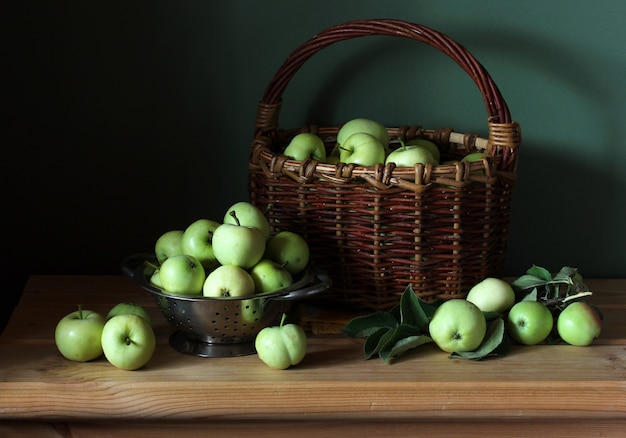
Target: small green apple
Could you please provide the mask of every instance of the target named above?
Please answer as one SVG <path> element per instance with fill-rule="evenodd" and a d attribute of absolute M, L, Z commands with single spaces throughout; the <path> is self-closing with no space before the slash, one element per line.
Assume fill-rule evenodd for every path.
<path fill-rule="evenodd" d="M 223 224 L 227 224 L 240 225 L 259 229 L 266 240 L 270 237 L 271 228 L 269 222 L 266 217 L 260 209 L 251 203 L 246 201 L 240 201 L 232 205 L 225 214 L 223 220 Z"/>
<path fill-rule="evenodd" d="M 263 257 L 266 247 L 266 239 L 260 230 L 254 227 L 225 223 L 217 228 L 214 233 L 212 242 L 214 254 L 219 263 L 223 265 L 235 265 L 243 268 L 248 269 L 255 265 Z"/>
<path fill-rule="evenodd" d="M 154 332 L 149 322 L 144 318 L 135 314 L 120 314 L 113 317 L 107 321 L 102 331 L 101 341 L 104 354 L 107 360 L 116 367 L 125 370 L 135 370 L 144 366 L 152 357 L 156 347 L 156 340 Z"/>
<path fill-rule="evenodd" d="M 378 138 L 387 152 L 389 145 L 389 135 L 387 130 L 384 125 L 374 120 L 366 118 L 355 118 L 342 125 L 337 134 L 337 143 L 341 146 L 345 145 L 348 138 L 355 133 L 366 133 Z"/>
<path fill-rule="evenodd" d="M 283 152 L 284 155 L 293 159 L 302 161 L 310 158 L 324 163 L 327 159 L 325 145 L 322 139 L 317 135 L 310 133 L 300 133 L 294 136 Z"/>
<path fill-rule="evenodd" d="M 572 345 L 579 346 L 588 346 L 600 335 L 602 326 L 602 321 L 597 311 L 587 303 L 582 301 L 576 301 L 568 305 L 562 310 L 557 319 L 557 331 L 562 340 Z"/>
<path fill-rule="evenodd" d="M 411 167 L 418 163 L 426 165 L 428 164 L 435 165 L 439 163 L 435 160 L 431 152 L 427 148 L 420 146 L 403 146 L 394 150 L 388 154 L 384 164 L 387 164 L 392 162 L 401 167 Z"/>
<path fill-rule="evenodd" d="M 66 358 L 73 361 L 84 362 L 99 358 L 103 353 L 102 346 L 100 340 L 105 323 L 105 318 L 99 313 L 89 310 L 83 310 L 80 305 L 78 310 L 70 313 L 58 321 L 55 330 L 55 343 L 60 353 Z"/>
<path fill-rule="evenodd" d="M 357 132 L 346 139 L 340 146 L 340 161 L 344 163 L 350 164 L 350 163 L 362 166 L 373 166 L 380 163 L 384 163 L 386 154 L 383 144 L 377 138 L 370 134 L 361 132 Z"/>
<path fill-rule="evenodd" d="M 169 257 L 183 253 L 182 246 L 182 242 L 183 230 L 171 230 L 162 234 L 157 240 L 155 244 L 155 254 L 159 263 L 162 263 Z"/>
<path fill-rule="evenodd" d="M 255 266 L 250 269 L 250 274 L 254 282 L 255 288 L 255 293 L 260 294 L 273 292 L 291 286 L 293 283 L 293 278 L 289 271 L 286 268 L 272 260 L 268 259 L 261 259 Z"/>
<path fill-rule="evenodd" d="M 515 303 L 515 293 L 511 285 L 502 279 L 489 277 L 483 280 L 472 287 L 468 293 L 466 299 L 475 304 L 484 312 L 491 312 L 504 313 L 510 309 Z"/>
<path fill-rule="evenodd" d="M 418 146 L 423 147 L 430 151 L 434 159 L 439 163 L 441 159 L 440 151 L 437 145 L 433 142 L 429 140 L 421 138 L 417 138 L 419 139 L 414 139 L 406 142 L 405 146 L 407 147 Z"/>
<path fill-rule="evenodd" d="M 476 152 L 468 154 L 461 159 L 462 162 L 473 162 L 480 161 L 481 159 L 490 156 L 486 153 L 482 152 Z"/>
<path fill-rule="evenodd" d="M 267 365 L 272 368 L 283 370 L 298 364 L 304 359 L 307 349 L 307 336 L 303 329 L 297 325 L 293 324 L 284 324 L 285 318 L 284 314 L 279 326 L 267 327 L 261 330 L 257 335 L 255 341 L 255 347 L 259 358 Z"/>
<path fill-rule="evenodd" d="M 255 291 L 255 285 L 252 277 L 246 270 L 238 266 L 232 265 L 221 265 L 211 272 L 207 277 L 203 286 L 203 296 L 213 298 L 236 297 L 242 297 L 254 295 Z"/>
<path fill-rule="evenodd" d="M 528 300 L 516 303 L 509 311 L 507 322 L 508 332 L 515 341 L 521 344 L 528 345 L 534 345 L 543 342 L 548 336 L 552 330 L 554 322 L 552 314 L 546 305 L 541 302 Z"/>
<path fill-rule="evenodd" d="M 144 318 L 151 323 L 151 318 L 149 314 L 145 308 L 137 304 L 128 302 L 121 302 L 112 307 L 107 314 L 106 317 L 107 320 L 119 314 L 125 314 L 129 313 L 138 315 Z"/>
<path fill-rule="evenodd" d="M 475 304 L 463 299 L 450 299 L 439 306 L 433 315 L 429 324 L 429 332 L 431 337 L 441 350 L 448 352 L 463 352 L 474 351 L 479 347 L 485 336 L 487 327 L 485 317 L 483 313 Z"/>
<path fill-rule="evenodd" d="M 213 253 L 212 242 L 213 233 L 220 223 L 207 219 L 198 219 L 189 225 L 184 231 L 181 243 L 183 253 L 194 256 L 203 266 L 206 272 L 216 267 L 217 261 Z"/>
<path fill-rule="evenodd" d="M 305 269 L 309 262 L 310 256 L 310 250 L 307 242 L 302 236 L 294 232 L 284 230 L 279 232 L 270 238 L 266 247 L 266 257 L 281 265 L 294 276 L 297 275 Z"/>
<path fill-rule="evenodd" d="M 195 257 L 185 254 L 181 254 L 169 258 L 164 261 L 159 270 L 159 278 L 163 287 L 163 292 L 173 295 L 190 296 L 200 296 L 206 276 L 203 266 Z"/>

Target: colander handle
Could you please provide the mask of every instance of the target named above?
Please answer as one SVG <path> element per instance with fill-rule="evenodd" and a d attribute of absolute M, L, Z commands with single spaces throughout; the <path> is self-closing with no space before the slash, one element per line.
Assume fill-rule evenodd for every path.
<path fill-rule="evenodd" d="M 332 282 L 330 277 L 325 271 L 321 271 L 318 267 L 315 272 L 314 277 L 318 281 L 309 286 L 292 291 L 284 295 L 273 297 L 271 299 L 278 300 L 293 300 L 305 298 L 316 294 L 327 289 L 331 286 Z"/>

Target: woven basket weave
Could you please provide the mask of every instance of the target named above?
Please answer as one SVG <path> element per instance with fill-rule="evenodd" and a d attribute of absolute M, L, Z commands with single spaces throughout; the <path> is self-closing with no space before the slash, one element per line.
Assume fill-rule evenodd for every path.
<path fill-rule="evenodd" d="M 487 71 L 466 49 L 443 34 L 421 25 L 399 20 L 383 20 L 352 21 L 326 29 L 293 51 L 271 79 L 257 110 L 255 132 L 249 160 L 249 189 L 251 202 L 265 210 L 274 230 L 291 230 L 303 235 L 308 241 L 314 261 L 329 272 L 333 282 L 332 290 L 322 296 L 326 302 L 358 309 L 386 310 L 398 303 L 399 297 L 410 283 L 417 295 L 428 301 L 464 297 L 470 287 L 483 278 L 500 274 L 504 266 L 510 222 L 510 207 L 521 134 L 519 125 L 511 119 L 507 105 Z M 396 167 L 392 164 L 367 167 L 344 164 L 328 164 L 312 160 L 296 161 L 281 154 L 291 138 L 301 132 L 313 132 L 323 139 L 329 152 L 334 147 L 340 126 L 322 127 L 313 125 L 295 129 L 279 129 L 278 121 L 283 92 L 299 68 L 314 54 L 336 42 L 371 35 L 380 35 L 407 38 L 428 44 L 449 56 L 471 77 L 482 95 L 487 112 L 488 138 L 456 132 L 450 128 L 428 129 L 417 126 L 387 127 L 391 139 L 407 140 L 425 138 L 434 141 L 449 164 Z M 460 162 L 463 156 L 475 151 L 486 151 L 489 156 L 477 162 Z"/>

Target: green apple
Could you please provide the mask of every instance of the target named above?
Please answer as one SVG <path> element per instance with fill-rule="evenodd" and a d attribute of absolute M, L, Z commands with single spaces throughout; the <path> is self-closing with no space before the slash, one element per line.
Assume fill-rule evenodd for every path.
<path fill-rule="evenodd" d="M 99 313 L 89 310 L 83 310 L 80 305 L 78 310 L 70 313 L 59 320 L 55 329 L 55 343 L 60 353 L 67 359 L 80 362 L 90 361 L 99 357 L 103 354 L 103 350 L 100 340 L 105 322 L 105 318 Z"/>
<path fill-rule="evenodd" d="M 310 158 L 322 162 L 326 161 L 326 151 L 324 141 L 318 136 L 311 133 L 300 133 L 293 137 L 283 153 L 285 156 L 302 161 Z"/>
<path fill-rule="evenodd" d="M 435 160 L 431 152 L 427 148 L 419 146 L 403 146 L 394 150 L 388 154 L 384 164 L 387 164 L 392 162 L 401 167 L 411 167 L 418 163 L 426 165 L 428 164 L 435 165 L 439 163 Z"/>
<path fill-rule="evenodd" d="M 255 347 L 259 358 L 267 365 L 272 368 L 283 370 L 300 363 L 305 357 L 307 350 L 307 336 L 303 329 L 297 325 L 293 324 L 284 324 L 285 318 L 284 314 L 279 326 L 266 327 L 257 334 L 255 341 Z"/>
<path fill-rule="evenodd" d="M 206 279 L 203 286 L 203 296 L 213 298 L 236 297 L 242 297 L 254 295 L 255 291 L 255 284 L 249 272 L 239 266 L 231 265 L 221 265 L 209 274 Z"/>
<path fill-rule="evenodd" d="M 335 145 L 330 154 L 327 155 L 326 163 L 331 164 L 336 164 L 340 162 L 340 150 L 338 145 Z"/>
<path fill-rule="evenodd" d="M 135 314 L 119 314 L 108 320 L 104 326 L 101 339 L 102 347 L 105 356 L 108 361 L 116 367 L 125 370 L 135 370 L 144 366 L 152 357 L 156 347 L 156 340 L 154 332 L 149 322 L 144 318 Z"/>
<path fill-rule="evenodd" d="M 356 133 L 367 133 L 379 139 L 386 151 L 388 150 L 389 144 L 389 135 L 385 126 L 378 122 L 367 118 L 355 118 L 345 123 L 339 130 L 337 136 L 337 142 L 340 146 L 344 145 L 350 136 Z"/>
<path fill-rule="evenodd" d="M 602 326 L 602 321 L 598 312 L 591 306 L 587 303 L 582 301 L 576 301 L 568 305 L 562 310 L 557 319 L 557 331 L 562 340 L 572 345 L 579 346 L 588 346 L 600 335 Z"/>
<path fill-rule="evenodd" d="M 440 151 L 437 145 L 433 142 L 429 140 L 421 138 L 417 138 L 419 139 L 414 139 L 406 142 L 405 146 L 407 147 L 418 146 L 423 147 L 430 151 L 434 159 L 439 163 L 441 159 Z"/>
<path fill-rule="evenodd" d="M 171 230 L 162 234 L 157 240 L 155 244 L 155 254 L 159 263 L 162 263 L 169 257 L 183 253 L 182 246 L 182 242 L 183 230 Z"/>
<path fill-rule="evenodd" d="M 255 265 L 263 257 L 266 247 L 266 239 L 262 233 L 258 228 L 240 225 L 224 223 L 215 230 L 213 238 L 213 248 L 214 254 L 219 263 L 223 265 L 235 265 L 243 268 L 248 269 Z"/>
<path fill-rule="evenodd" d="M 351 163 L 362 166 L 373 166 L 379 163 L 384 163 L 386 154 L 384 147 L 380 140 L 368 133 L 358 132 L 348 137 L 340 147 L 340 161 L 349 164 Z"/>
<path fill-rule="evenodd" d="M 185 254 L 182 254 L 168 258 L 164 261 L 159 270 L 159 278 L 163 287 L 163 292 L 173 295 L 188 296 L 200 296 L 202 292 L 202 288 L 206 277 L 205 271 L 201 263 L 195 257 Z"/>
<path fill-rule="evenodd" d="M 254 282 L 255 288 L 255 293 L 260 294 L 274 292 L 292 285 L 293 283 L 293 278 L 290 272 L 285 267 L 270 259 L 261 259 L 255 266 L 250 269 L 250 274 Z"/>
<path fill-rule="evenodd" d="M 309 262 L 310 256 L 310 250 L 307 242 L 302 236 L 294 232 L 284 230 L 279 232 L 271 237 L 267 243 L 266 250 L 266 257 L 283 266 L 293 276 L 297 275 L 305 269 Z"/>
<path fill-rule="evenodd" d="M 138 315 L 144 318 L 149 322 L 152 322 L 151 318 L 149 314 L 145 308 L 137 304 L 128 302 L 121 302 L 112 307 L 107 314 L 106 317 L 107 320 L 119 314 L 125 314 L 129 313 Z"/>
<path fill-rule="evenodd" d="M 505 313 L 514 305 L 516 297 L 512 286 L 507 282 L 498 278 L 489 277 L 484 279 L 472 287 L 468 293 L 466 299 L 475 304 L 484 312 L 490 312 Z"/>
<path fill-rule="evenodd" d="M 150 277 L 149 282 L 152 286 L 154 286 L 159 289 L 163 290 L 164 289 L 162 283 L 160 279 L 160 269 L 156 269 Z"/>
<path fill-rule="evenodd" d="M 463 352 L 474 351 L 479 347 L 485 336 L 487 327 L 486 320 L 484 314 L 475 304 L 463 299 L 450 299 L 439 306 L 433 315 L 429 324 L 429 330 L 430 336 L 438 347 L 442 350 L 448 352 Z"/>
<path fill-rule="evenodd" d="M 507 324 L 508 332 L 515 341 L 521 344 L 528 345 L 534 345 L 543 342 L 548 336 L 552 330 L 554 321 L 551 313 L 547 306 L 541 302 L 528 300 L 516 303 L 510 310 L 508 315 Z"/>
<path fill-rule="evenodd" d="M 490 156 L 486 153 L 482 152 L 476 152 L 468 154 L 461 159 L 462 162 L 473 162 L 480 161 L 481 159 Z"/>
<path fill-rule="evenodd" d="M 226 224 L 242 225 L 248 227 L 256 228 L 260 230 L 266 241 L 270 236 L 271 228 L 269 222 L 266 217 L 260 209 L 251 203 L 245 201 L 241 201 L 232 205 L 227 211 L 222 222 Z"/>
<path fill-rule="evenodd" d="M 198 219 L 189 225 L 184 231 L 181 242 L 183 253 L 194 256 L 203 266 L 206 272 L 216 267 L 217 261 L 213 253 L 212 242 L 213 234 L 215 230 L 221 224 L 215 221 L 207 219 Z"/>

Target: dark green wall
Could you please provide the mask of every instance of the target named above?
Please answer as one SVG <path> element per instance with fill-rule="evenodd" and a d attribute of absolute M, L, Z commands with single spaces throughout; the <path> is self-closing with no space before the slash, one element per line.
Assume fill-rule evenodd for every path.
<path fill-rule="evenodd" d="M 247 157 L 257 103 L 272 75 L 292 49 L 324 28 L 351 19 L 389 17 L 418 22 L 442 31 L 466 46 L 491 72 L 523 130 L 507 274 L 518 275 L 534 262 L 557 271 L 564 263 L 579 267 L 585 276 L 626 276 L 625 244 L 626 138 L 626 54 L 624 50 L 626 3 L 612 0 L 482 1 L 327 1 L 265 1 L 209 0 L 165 2 L 3 2 L 2 16 L 6 22 L 5 82 L 2 176 L 4 238 L 1 263 L 10 307 L 28 275 L 42 273 L 116 273 L 122 255 L 151 249 L 155 238 L 166 229 L 179 228 L 202 216 L 217 217 L 230 203 L 246 197 Z M 416 42 L 385 38 L 367 38 L 334 45 L 314 56 L 296 76 L 285 92 L 280 126 L 291 128 L 310 123 L 335 125 L 357 116 L 373 117 L 388 125 L 421 124 L 430 127 L 451 126 L 459 131 L 486 134 L 485 112 L 479 93 L 458 67 L 439 53 Z"/>

